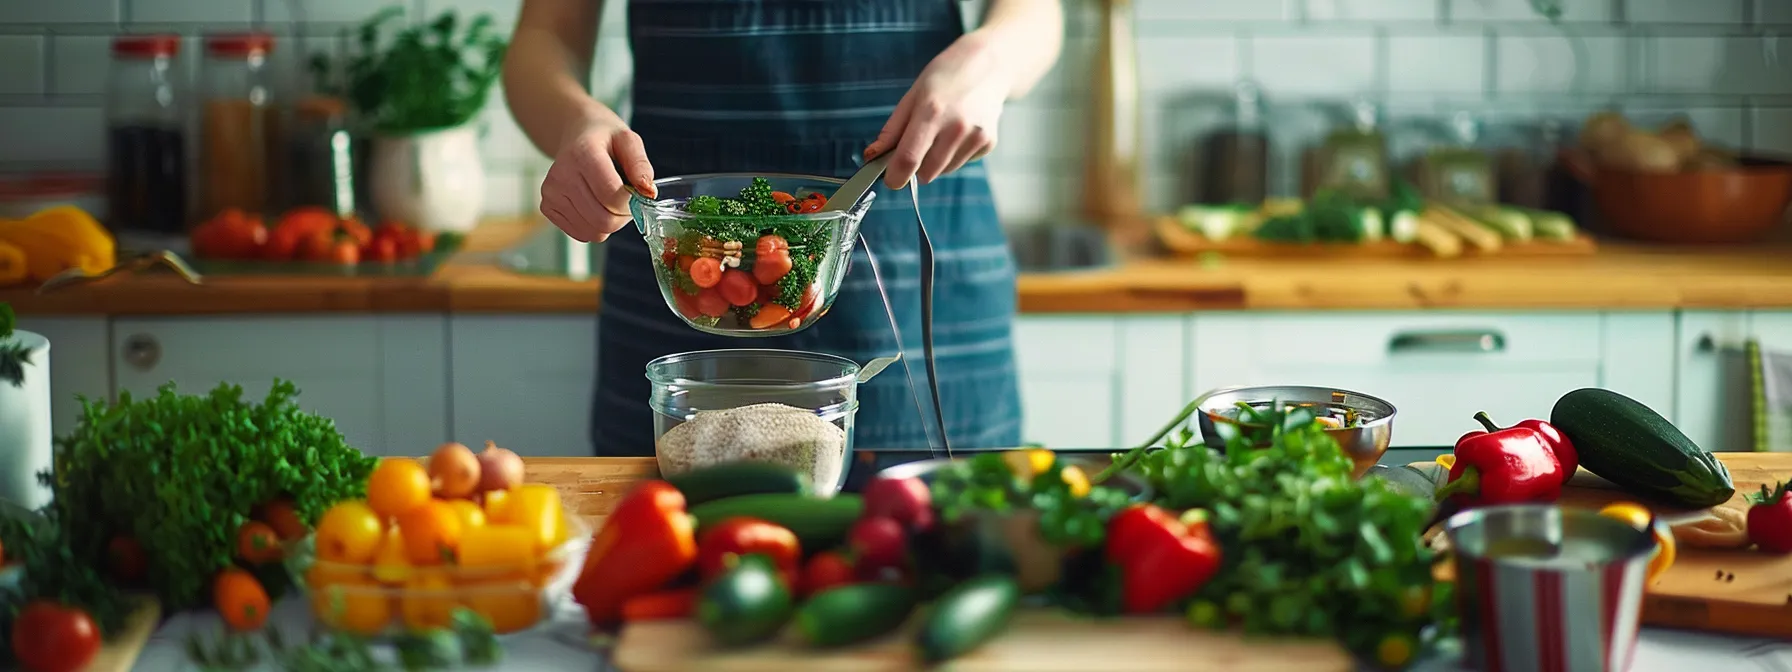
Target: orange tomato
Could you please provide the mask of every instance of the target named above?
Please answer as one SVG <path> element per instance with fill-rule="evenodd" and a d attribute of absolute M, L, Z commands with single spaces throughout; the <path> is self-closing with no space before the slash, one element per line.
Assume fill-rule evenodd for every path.
<path fill-rule="evenodd" d="M 314 616 L 328 627 L 361 635 L 375 635 L 384 630 L 392 619 L 392 601 L 381 586 L 363 575 L 335 571 L 314 565 L 307 573 L 309 599 Z"/>
<path fill-rule="evenodd" d="M 453 586 L 440 570 L 421 570 L 407 582 L 400 597 L 400 611 L 405 624 L 414 629 L 446 628 L 451 626 L 453 610 L 457 607 Z"/>
<path fill-rule="evenodd" d="M 341 219 L 339 229 L 345 236 L 359 245 L 365 245 L 372 240 L 372 230 L 356 217 L 351 216 Z"/>
<path fill-rule="evenodd" d="M 501 524 L 511 522 L 509 516 L 510 490 L 495 490 L 484 493 L 484 508 L 488 524 Z"/>
<path fill-rule="evenodd" d="M 348 266 L 357 265 L 360 261 L 360 250 L 354 241 L 346 239 L 339 239 L 333 243 L 326 260 L 335 263 Z"/>
<path fill-rule="evenodd" d="M 487 516 L 485 511 L 476 503 L 469 500 L 457 499 L 448 501 L 448 505 L 452 508 L 461 522 L 463 531 L 464 532 L 483 526 L 487 523 Z"/>
<path fill-rule="evenodd" d="M 279 538 L 273 528 L 267 524 L 257 521 L 248 521 L 240 527 L 237 534 L 237 557 L 250 564 L 257 565 L 280 559 L 283 554 Z"/>
<path fill-rule="evenodd" d="M 469 584 L 464 588 L 462 604 L 468 609 L 484 617 L 499 635 L 525 630 L 539 622 L 543 615 L 542 601 L 539 592 L 530 583 L 512 577 Z"/>
<path fill-rule="evenodd" d="M 334 232 L 339 223 L 336 216 L 321 208 L 309 207 L 293 210 L 282 217 L 269 234 L 263 257 L 272 260 L 291 260 L 298 256 L 307 241 L 321 234 L 326 235 Z"/>
<path fill-rule="evenodd" d="M 489 524 L 482 527 L 465 530 L 462 536 L 458 564 L 464 568 L 507 568 L 526 569 L 532 564 L 536 556 L 536 533 L 527 527 L 513 524 Z"/>
<path fill-rule="evenodd" d="M 513 490 L 511 497 L 513 498 L 510 522 L 524 527 L 531 531 L 535 551 L 544 551 L 554 547 L 563 533 L 565 523 L 560 494 L 555 486 L 543 484 L 522 484 Z"/>
<path fill-rule="evenodd" d="M 226 624 L 232 629 L 240 632 L 260 629 L 265 623 L 269 615 L 270 605 L 269 597 L 257 579 L 246 571 L 234 568 L 222 571 L 213 581 L 213 596 L 215 607 Z"/>
<path fill-rule="evenodd" d="M 398 530 L 402 537 L 407 559 L 415 566 L 430 566 L 452 561 L 463 532 L 460 518 L 452 506 L 441 500 L 430 500 L 398 517 Z"/>
<path fill-rule="evenodd" d="M 389 519 L 398 517 L 432 500 L 430 476 L 424 466 L 413 458 L 386 458 L 381 461 L 368 478 L 367 491 L 367 503 L 383 518 Z"/>
<path fill-rule="evenodd" d="M 381 583 L 396 585 L 402 584 L 410 578 L 413 569 L 406 552 L 403 538 L 398 528 L 394 527 L 388 531 L 372 561 L 372 576 Z"/>
<path fill-rule="evenodd" d="M 269 525 L 281 539 L 288 541 L 304 537 L 308 530 L 307 526 L 300 517 L 290 500 L 281 499 L 273 501 L 262 507 L 255 517 Z"/>
<path fill-rule="evenodd" d="M 337 504 L 328 510 L 320 520 L 315 536 L 315 546 L 318 557 L 326 561 L 353 564 L 363 564 L 372 559 L 385 532 L 380 518 L 368 504 L 358 501 L 345 501 Z"/>
<path fill-rule="evenodd" d="M 419 229 L 412 232 L 415 237 L 419 254 L 427 254 L 433 252 L 436 248 L 438 235 L 434 232 Z"/>

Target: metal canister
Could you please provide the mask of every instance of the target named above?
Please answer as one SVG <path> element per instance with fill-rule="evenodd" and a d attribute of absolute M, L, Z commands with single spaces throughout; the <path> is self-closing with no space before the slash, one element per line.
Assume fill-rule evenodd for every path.
<path fill-rule="evenodd" d="M 1632 665 L 1647 566 L 1657 548 L 1650 534 L 1588 510 L 1561 506 L 1524 504 L 1477 508 L 1457 513 L 1446 522 L 1446 531 L 1455 550 L 1458 604 L 1463 630 L 1465 665 L 1487 672 L 1624 672 Z"/>

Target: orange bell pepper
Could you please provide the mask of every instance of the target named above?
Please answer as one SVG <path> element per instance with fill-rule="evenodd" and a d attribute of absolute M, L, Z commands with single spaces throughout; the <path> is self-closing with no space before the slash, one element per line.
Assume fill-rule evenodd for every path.
<path fill-rule="evenodd" d="M 686 501 L 682 493 L 666 482 L 656 480 L 642 483 L 624 497 L 594 536 L 581 571 L 572 589 L 574 600 L 584 607 L 592 625 L 608 626 L 620 622 L 623 605 L 628 599 L 656 591 L 690 569 L 697 559 L 694 519 L 686 512 Z"/>

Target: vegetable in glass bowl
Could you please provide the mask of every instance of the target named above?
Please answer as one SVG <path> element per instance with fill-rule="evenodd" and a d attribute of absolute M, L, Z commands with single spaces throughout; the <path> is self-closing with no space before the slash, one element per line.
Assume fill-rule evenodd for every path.
<path fill-rule="evenodd" d="M 689 326 L 708 333 L 739 336 L 774 336 L 801 331 L 829 310 L 844 277 L 858 229 L 876 194 L 869 192 L 846 210 L 822 210 L 828 196 L 845 181 L 817 176 L 742 174 L 697 175 L 656 180 L 658 200 L 637 196 L 631 201 L 630 210 L 649 247 L 663 299 Z"/>

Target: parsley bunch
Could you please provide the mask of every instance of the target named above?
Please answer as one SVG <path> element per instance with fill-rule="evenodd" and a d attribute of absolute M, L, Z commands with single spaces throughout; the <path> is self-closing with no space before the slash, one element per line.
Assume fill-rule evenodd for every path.
<path fill-rule="evenodd" d="M 255 506 L 288 497 L 302 520 L 312 524 L 333 502 L 365 496 L 365 481 L 378 460 L 347 444 L 331 420 L 301 410 L 294 401 L 298 392 L 290 382 L 277 380 L 261 402 L 245 401 L 241 387 L 224 383 L 205 395 L 179 395 L 171 382 L 142 400 L 122 391 L 116 404 L 84 399 L 79 426 L 59 443 L 52 476 L 45 476 L 56 496 L 46 511 L 78 564 L 103 568 L 107 545 L 116 537 L 134 538 L 144 550 L 149 582 L 167 609 L 178 610 L 203 605 L 213 576 L 233 562 L 237 531 Z"/>

